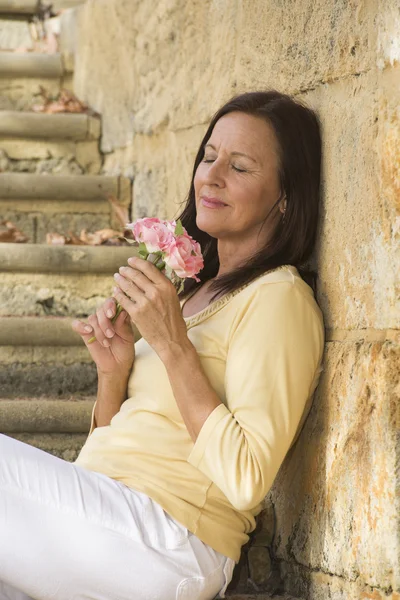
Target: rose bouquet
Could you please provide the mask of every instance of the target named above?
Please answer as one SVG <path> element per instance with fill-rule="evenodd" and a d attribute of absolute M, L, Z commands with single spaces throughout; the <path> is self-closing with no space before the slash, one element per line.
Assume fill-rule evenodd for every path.
<path fill-rule="evenodd" d="M 174 285 L 178 294 L 183 290 L 185 278 L 193 278 L 198 282 L 200 281 L 197 275 L 204 265 L 200 244 L 189 235 L 179 220 L 175 221 L 162 220 L 158 218 L 140 218 L 136 222 L 126 224 L 126 229 L 131 230 L 134 240 L 125 238 L 127 242 L 138 247 L 138 255 L 145 260 L 151 261 Z M 114 323 L 123 308 L 117 302 L 117 310 L 115 316 L 110 320 Z M 95 337 L 89 339 L 88 343 L 95 341 Z"/>

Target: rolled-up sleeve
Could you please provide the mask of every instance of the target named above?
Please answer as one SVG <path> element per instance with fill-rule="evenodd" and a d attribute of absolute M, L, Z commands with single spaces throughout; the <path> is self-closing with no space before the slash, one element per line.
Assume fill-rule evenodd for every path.
<path fill-rule="evenodd" d="M 231 332 L 227 354 L 225 380 L 226 403 L 215 408 L 204 423 L 188 458 L 189 463 L 195 466 L 217 485 L 237 510 L 251 510 L 262 501 L 270 488 L 289 449 L 318 381 L 324 349 L 324 326 L 321 312 L 313 297 L 295 283 L 285 281 L 261 284 L 257 289 L 236 320 Z"/>

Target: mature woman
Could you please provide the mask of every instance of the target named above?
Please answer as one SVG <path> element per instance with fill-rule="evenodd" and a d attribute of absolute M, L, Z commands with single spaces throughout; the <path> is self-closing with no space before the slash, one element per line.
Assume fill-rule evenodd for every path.
<path fill-rule="evenodd" d="M 200 284 L 190 279 L 179 298 L 171 282 L 150 263 L 134 257 L 115 276 L 114 295 L 85 323 L 76 320 L 73 326 L 86 342 L 95 334 L 97 341 L 87 347 L 98 369 L 98 392 L 89 435 L 75 463 L 69 463 L 6 436 L 0 436 L 0 598 L 51 600 L 103 599 L 108 600 L 208 600 L 224 594 L 243 545 L 255 527 L 255 519 L 287 453 L 296 440 L 307 415 L 322 367 L 324 340 L 323 317 L 314 296 L 313 283 L 303 268 L 315 244 L 319 199 L 321 145 L 318 123 L 314 112 L 285 95 L 272 91 L 245 94 L 232 99 L 215 114 L 197 152 L 189 194 L 181 219 L 188 232 L 201 243 L 205 262 Z M 116 299 L 124 309 L 113 325 Z M 136 326 L 142 337 L 134 344 L 131 323 Z"/>

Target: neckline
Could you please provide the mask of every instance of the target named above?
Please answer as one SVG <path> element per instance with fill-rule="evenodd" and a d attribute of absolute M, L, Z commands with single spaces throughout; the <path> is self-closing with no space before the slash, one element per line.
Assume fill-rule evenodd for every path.
<path fill-rule="evenodd" d="M 182 316 L 188 328 L 203 320 L 220 309 L 236 295 L 242 291 L 247 287 L 262 277 L 268 274 L 281 269 L 288 269 L 286 270 L 297 269 L 292 265 L 286 264 L 288 265 L 281 265 L 264 273 L 249 283 L 245 284 L 239 288 L 226 294 L 220 298 L 217 299 L 200 311 L 190 316 L 186 317 Z M 181 312 L 184 305 L 194 294 L 197 290 L 195 289 L 185 298 L 181 302 Z"/>

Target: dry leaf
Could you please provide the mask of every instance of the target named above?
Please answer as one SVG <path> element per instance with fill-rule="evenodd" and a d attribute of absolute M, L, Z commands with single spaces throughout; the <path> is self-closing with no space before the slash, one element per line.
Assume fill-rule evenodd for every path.
<path fill-rule="evenodd" d="M 68 112 L 71 113 L 85 113 L 96 114 L 94 111 L 90 110 L 86 104 L 82 102 L 70 91 L 64 88 L 59 92 L 58 96 L 53 97 L 49 96 L 46 90 L 40 85 L 40 94 L 44 101 L 40 104 L 36 104 L 31 107 L 34 112 L 51 113 L 51 114 Z"/>
<path fill-rule="evenodd" d="M 24 243 L 28 241 L 28 237 L 21 231 L 10 221 L 2 220 L 0 223 L 0 243 Z"/>
<path fill-rule="evenodd" d="M 107 198 L 111 205 L 113 211 L 116 217 L 120 223 L 122 228 L 124 229 L 129 221 L 129 213 L 128 209 L 119 202 L 116 197 L 111 194 L 108 194 Z"/>
<path fill-rule="evenodd" d="M 56 233 L 47 233 L 46 236 L 46 242 L 47 244 L 58 245 L 65 245 L 66 243 L 66 237 L 60 234 Z"/>

